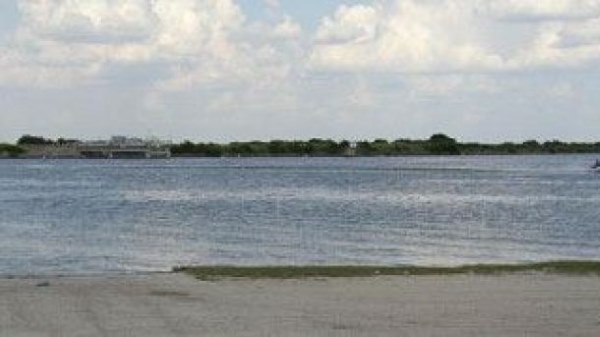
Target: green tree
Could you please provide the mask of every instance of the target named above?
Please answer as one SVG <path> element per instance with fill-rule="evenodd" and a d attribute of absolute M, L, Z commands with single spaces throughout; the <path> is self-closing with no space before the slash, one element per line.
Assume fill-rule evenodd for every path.
<path fill-rule="evenodd" d="M 172 154 L 176 155 L 191 154 L 195 154 L 195 145 L 191 142 L 189 140 L 185 140 L 184 142 L 180 144 L 174 145 L 170 148 Z"/>
<path fill-rule="evenodd" d="M 0 156 L 3 156 L 16 157 L 26 152 L 25 151 L 25 150 L 21 147 L 9 144 L 0 144 Z"/>
<path fill-rule="evenodd" d="M 17 144 L 20 145 L 49 145 L 54 144 L 54 140 L 44 138 L 44 137 L 28 135 L 24 135 L 18 139 Z"/>
<path fill-rule="evenodd" d="M 431 154 L 442 155 L 456 155 L 461 154 L 456 140 L 442 133 L 438 133 L 431 136 L 427 142 L 426 148 Z"/>

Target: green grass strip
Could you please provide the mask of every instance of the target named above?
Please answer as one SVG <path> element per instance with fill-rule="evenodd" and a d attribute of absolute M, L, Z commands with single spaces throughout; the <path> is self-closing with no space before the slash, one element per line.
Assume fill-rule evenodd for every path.
<path fill-rule="evenodd" d="M 188 274 L 203 280 L 212 280 L 228 278 L 273 279 L 285 279 L 353 277 L 391 276 L 396 275 L 410 276 L 441 275 L 455 275 L 468 274 L 487 275 L 536 272 L 554 274 L 579 275 L 600 275 L 600 261 L 551 261 L 547 262 L 520 264 L 481 264 L 452 267 L 389 266 L 223 266 L 185 266 L 173 268 L 174 272 Z"/>

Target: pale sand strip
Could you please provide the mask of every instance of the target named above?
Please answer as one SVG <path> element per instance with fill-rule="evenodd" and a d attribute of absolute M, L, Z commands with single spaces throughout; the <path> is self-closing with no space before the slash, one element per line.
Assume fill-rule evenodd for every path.
<path fill-rule="evenodd" d="M 314 280 L 228 280 L 212 282 L 202 282 L 181 274 L 164 274 L 143 276 L 108 278 L 48 278 L 49 286 L 38 286 L 44 279 L 0 279 L 0 337 L 37 336 L 145 336 L 461 336 L 600 336 L 600 278 L 596 276 L 522 275 L 488 276 L 412 276 Z"/>

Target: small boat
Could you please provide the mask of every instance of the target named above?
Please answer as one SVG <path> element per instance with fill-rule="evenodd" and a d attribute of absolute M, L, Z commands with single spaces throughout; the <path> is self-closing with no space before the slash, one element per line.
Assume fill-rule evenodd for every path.
<path fill-rule="evenodd" d="M 592 170 L 599 171 L 600 173 L 600 159 L 597 159 L 596 161 L 591 167 Z"/>

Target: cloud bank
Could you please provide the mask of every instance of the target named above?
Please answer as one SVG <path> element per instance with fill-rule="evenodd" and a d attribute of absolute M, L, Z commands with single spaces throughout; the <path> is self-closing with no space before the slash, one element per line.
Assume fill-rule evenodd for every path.
<path fill-rule="evenodd" d="M 197 125 L 207 118 L 221 126 L 251 130 L 243 137 L 256 136 L 326 134 L 334 136 L 368 136 L 375 133 L 392 134 L 391 128 L 365 126 L 365 121 L 375 117 L 402 132 L 420 134 L 438 127 L 463 132 L 466 126 L 501 120 L 506 106 L 503 102 L 482 110 L 477 105 L 519 91 L 514 101 L 524 105 L 510 107 L 523 113 L 535 107 L 534 99 L 542 96 L 557 100 L 574 99 L 578 83 L 572 79 L 580 72 L 598 68 L 600 57 L 600 0 L 374 0 L 351 6 L 340 4 L 336 10 L 321 18 L 316 31 L 308 30 L 278 0 L 260 3 L 271 14 L 261 19 L 250 19 L 235 0 L 18 0 L 20 21 L 13 33 L 0 47 L 0 90 L 60 90 L 63 94 L 74 88 L 132 91 L 131 97 L 141 103 L 129 102 L 128 108 L 139 110 L 127 118 L 133 123 L 142 115 L 162 114 L 164 121 L 173 105 L 185 111 L 174 117 L 192 119 L 189 123 Z M 593 99 L 584 92 L 575 102 L 588 122 Z M 257 120 L 281 120 L 280 129 L 268 128 L 264 132 Z M 552 76 L 548 89 L 536 87 L 537 80 Z M 442 114 L 436 106 L 442 104 L 453 112 L 449 115 Z M 186 129 L 183 125 L 171 124 L 172 132 Z M 548 126 L 539 134 L 551 134 L 555 128 Z M 238 121 L 221 120 L 223 112 Z M 391 104 L 402 105 L 404 109 L 390 109 Z M 73 112 L 73 118 L 80 122 L 85 120 Z M 564 80 L 555 78 L 557 73 L 566 74 Z M 437 119 L 444 122 L 438 126 L 433 123 Z"/>
<path fill-rule="evenodd" d="M 342 6 L 331 16 L 324 19 L 316 35 L 316 42 L 310 60 L 315 67 L 325 69 L 409 72 L 508 71 L 523 70 L 547 66 L 555 67 L 578 66 L 600 58 L 600 46 L 598 18 L 600 14 L 600 1 L 510 1 L 502 0 L 466 1 L 456 0 L 434 1 L 398 0 L 394 1 L 377 1 L 374 5 Z"/>

